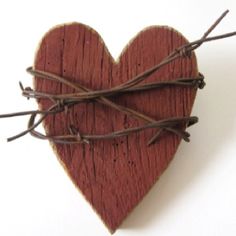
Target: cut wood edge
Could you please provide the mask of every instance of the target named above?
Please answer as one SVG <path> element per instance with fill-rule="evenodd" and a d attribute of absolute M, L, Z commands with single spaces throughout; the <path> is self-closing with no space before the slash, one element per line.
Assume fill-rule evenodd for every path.
<path fill-rule="evenodd" d="M 117 59 L 114 59 L 101 35 L 95 30 L 91 27 L 85 24 L 76 22 L 68 22 L 70 23 L 59 24 L 53 27 L 47 31 L 40 41 L 37 48 L 36 48 L 33 67 L 35 70 L 35 64 L 38 52 L 44 39 L 50 33 L 54 30 L 69 25 L 77 24 L 87 28 L 88 30 L 97 35 L 100 41 L 104 46 L 105 51 L 112 60 L 113 64 L 119 64 L 120 60 L 122 56 L 132 43 L 138 36 L 140 34 L 150 29 L 155 28 L 167 29 L 177 34 L 184 39 L 187 43 L 189 42 L 180 32 L 173 28 L 169 26 L 163 25 L 152 25 L 144 28 L 140 31 L 137 32 L 129 41 L 123 49 Z M 122 226 L 123 223 L 127 217 L 131 215 L 131 213 L 143 200 L 145 198 L 161 176 L 169 166 L 173 160 L 174 158 L 171 160 L 162 172 L 156 179 L 145 195 L 140 199 L 139 203 L 130 210 L 122 220 L 119 225 L 118 225 L 113 229 L 103 220 L 101 216 L 90 202 L 82 192 L 73 179 L 70 175 L 68 170 L 65 165 L 60 158 L 55 145 L 52 141 L 49 141 L 50 145 L 52 148 L 59 162 L 69 178 L 72 182 L 76 189 L 77 189 L 101 220 L 105 226 L 109 231 L 113 235 L 119 227 Z M 198 73 L 198 67 L 197 60 L 195 52 L 192 52 L 192 56 L 193 56 L 196 63 L 196 73 Z M 48 129 L 45 123 L 43 122 L 43 126 L 45 130 L 45 133 L 48 134 Z M 39 110 L 42 110 L 41 104 L 37 103 Z M 33 78 L 33 86 L 35 89 L 35 78 Z M 173 156 L 175 156 L 179 146 L 177 147 Z M 194 104 L 194 102 L 190 112 L 191 114 Z M 80 144 L 83 145 L 87 145 L 85 144 Z"/>

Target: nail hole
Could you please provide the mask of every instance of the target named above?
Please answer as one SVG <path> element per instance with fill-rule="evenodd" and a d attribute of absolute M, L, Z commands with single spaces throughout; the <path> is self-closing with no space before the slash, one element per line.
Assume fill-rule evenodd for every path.
<path fill-rule="evenodd" d="M 132 166 L 136 166 L 137 165 L 133 162 L 135 161 L 130 161 L 129 159 L 128 164 Z"/>

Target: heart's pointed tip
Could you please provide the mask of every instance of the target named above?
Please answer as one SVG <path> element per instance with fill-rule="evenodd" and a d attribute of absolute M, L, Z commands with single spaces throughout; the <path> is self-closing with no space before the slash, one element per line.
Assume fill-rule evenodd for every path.
<path fill-rule="evenodd" d="M 102 220 L 103 224 L 110 234 L 112 235 L 116 232 L 119 227 L 121 223 L 117 224 L 112 224 L 112 223 L 107 221 L 103 218 L 101 216 L 99 212 L 97 211 L 96 211 L 101 220 Z"/>
<path fill-rule="evenodd" d="M 116 231 L 116 229 L 109 229 L 111 228 L 108 229 L 111 235 L 113 235 Z"/>
<path fill-rule="evenodd" d="M 108 225 L 106 224 L 107 227 L 111 235 L 115 234 L 122 224 L 123 220 L 124 222 L 125 216 L 119 223 L 112 225 Z"/>
<path fill-rule="evenodd" d="M 116 231 L 118 227 L 113 227 L 110 225 L 109 225 L 103 221 L 103 222 L 105 226 L 108 230 L 111 235 L 113 235 Z"/>

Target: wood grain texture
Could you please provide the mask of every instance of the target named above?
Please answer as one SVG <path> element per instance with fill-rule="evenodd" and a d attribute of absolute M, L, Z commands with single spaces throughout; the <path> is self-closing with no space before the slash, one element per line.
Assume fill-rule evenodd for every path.
<path fill-rule="evenodd" d="M 159 142 L 147 148 L 147 141 L 155 134 L 155 129 L 150 129 L 129 136 L 111 140 L 95 141 L 89 144 L 53 145 L 59 159 L 73 181 L 103 220 L 110 231 L 114 232 L 131 210 L 136 206 L 157 180 L 173 158 L 179 144 L 181 140 L 174 134 L 166 133 Z M 98 33 L 84 24 L 75 23 L 57 27 L 48 32 L 43 39 L 36 56 L 34 68 L 57 74 L 94 90 L 112 87 L 128 80 L 147 69 L 157 64 L 175 48 L 187 42 L 185 38 L 173 29 L 166 27 L 150 27 L 139 33 L 129 44 L 121 55 L 118 62 L 114 61 Z M 44 123 L 47 134 L 53 135 L 68 134 L 68 126 L 72 124 L 79 129 L 81 133 L 101 134 L 143 124 L 144 123 L 98 103 L 88 103 L 74 106 L 67 114 L 63 113 L 48 117 Z M 157 120 L 177 116 L 189 116 L 192 108 L 196 93 L 196 88 L 174 87 L 123 95 L 111 99 L 118 103 L 140 111 Z M 171 63 L 149 77 L 147 82 L 156 81 L 172 80 L 176 78 L 186 76 L 194 77 L 198 74 L 195 54 L 189 59 L 179 59 Z M 35 78 L 35 90 L 57 94 L 75 92 L 71 88 L 56 82 Z M 51 105 L 50 101 L 42 99 L 39 102 L 41 109 L 46 109 Z"/>

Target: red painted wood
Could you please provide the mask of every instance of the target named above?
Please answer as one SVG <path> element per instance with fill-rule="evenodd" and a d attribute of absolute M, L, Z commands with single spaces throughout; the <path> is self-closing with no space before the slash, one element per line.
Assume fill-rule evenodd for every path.
<path fill-rule="evenodd" d="M 169 133 L 163 136 L 161 140 L 151 147 L 147 147 L 147 142 L 156 130 L 147 130 L 142 132 L 113 140 L 95 141 L 90 144 L 53 145 L 59 159 L 75 184 L 81 191 L 111 231 L 115 231 L 127 215 L 142 199 L 166 168 L 173 157 L 180 142 L 179 138 Z M 109 88 L 126 81 L 158 63 L 174 49 L 187 41 L 175 30 L 165 27 L 150 27 L 139 33 L 131 42 L 119 58 L 119 62 L 115 62 L 109 53 L 100 36 L 93 29 L 81 24 L 74 23 L 55 28 L 45 35 L 36 56 L 35 68 L 60 75 L 72 81 L 77 81 L 88 88 L 95 89 Z M 45 122 L 47 133 L 53 135 L 68 134 L 68 126 L 72 124 L 79 129 L 81 133 L 92 133 L 100 134 L 143 124 L 136 120 L 98 103 L 80 104 L 70 110 L 67 115 L 61 114 L 47 118 Z M 131 94 L 112 99 L 118 103 L 140 111 L 156 119 L 166 118 L 176 116 L 186 116 L 190 115 L 195 96 L 196 90 L 192 88 L 180 88 L 176 87 Z M 194 54 L 190 59 L 179 59 L 161 69 L 150 77 L 147 82 L 162 80 L 172 80 L 178 77 L 187 76 L 197 76 L 197 66 Z M 36 78 L 35 83 L 36 90 L 53 93 L 69 93 L 74 91 L 59 83 Z M 50 101 L 40 100 L 39 104 L 44 110 L 50 106 Z"/>

